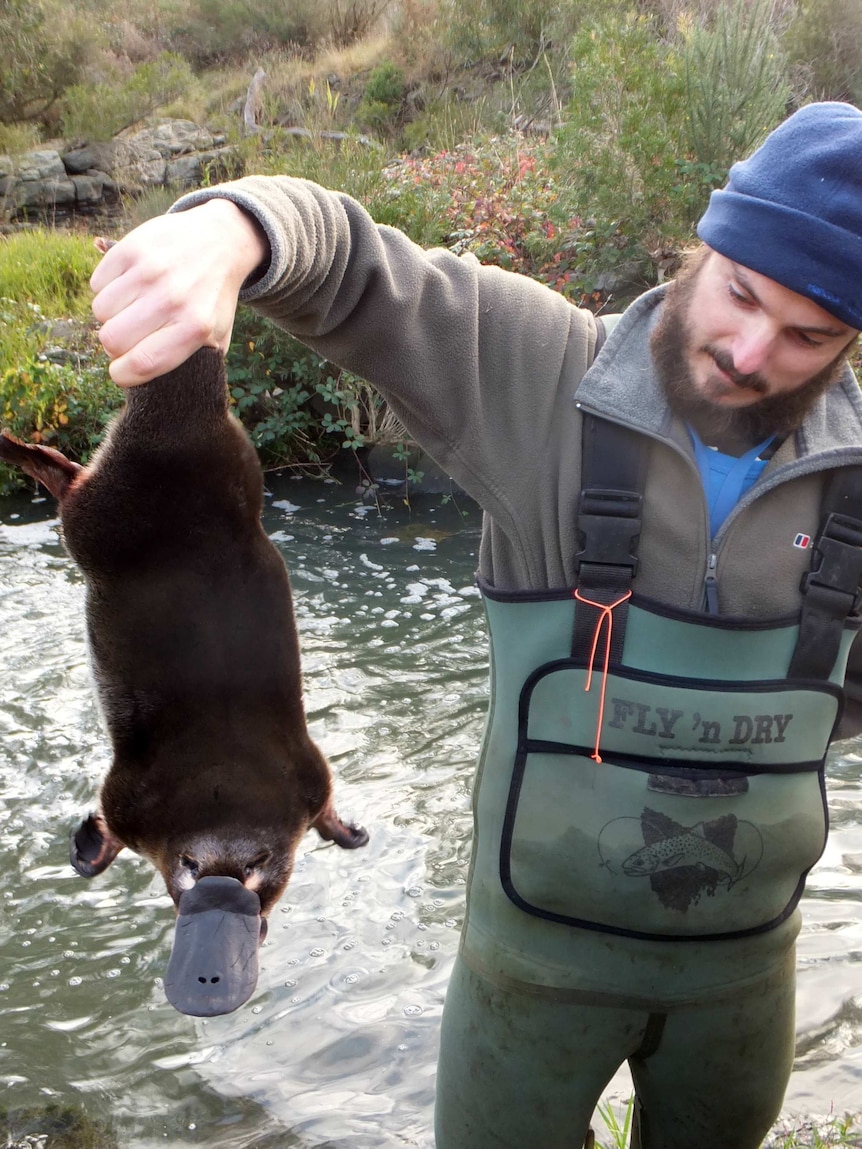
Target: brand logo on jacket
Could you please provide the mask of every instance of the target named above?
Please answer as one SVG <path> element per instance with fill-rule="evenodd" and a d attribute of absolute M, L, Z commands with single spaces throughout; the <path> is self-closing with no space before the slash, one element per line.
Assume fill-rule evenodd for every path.
<path fill-rule="evenodd" d="M 731 730 L 729 717 L 725 720 L 679 709 L 652 706 L 633 700 L 612 696 L 609 700 L 610 714 L 606 729 L 627 730 L 635 734 L 663 740 L 676 740 L 679 734 L 681 744 L 718 744 L 725 739 L 732 745 L 783 743 L 788 726 L 794 718 L 794 714 L 740 714 L 732 716 L 733 725 Z"/>
<path fill-rule="evenodd" d="M 798 533 L 795 537 L 793 545 L 799 549 L 806 549 L 810 547 L 812 542 L 812 539 L 810 535 L 803 533 Z"/>

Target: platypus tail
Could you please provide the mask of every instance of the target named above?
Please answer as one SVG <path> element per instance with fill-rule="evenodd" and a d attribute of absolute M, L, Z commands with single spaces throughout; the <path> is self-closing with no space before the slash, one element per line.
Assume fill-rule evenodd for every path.
<path fill-rule="evenodd" d="M 4 430 L 0 435 L 0 460 L 17 467 L 41 483 L 61 502 L 72 482 L 83 469 L 81 465 L 73 462 L 55 449 L 37 444 L 25 444 Z"/>

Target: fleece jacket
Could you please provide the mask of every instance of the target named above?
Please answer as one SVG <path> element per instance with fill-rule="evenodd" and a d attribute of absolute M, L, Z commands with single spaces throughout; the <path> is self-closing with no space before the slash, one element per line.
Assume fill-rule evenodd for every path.
<path fill-rule="evenodd" d="M 240 297 L 328 359 L 374 383 L 417 441 L 483 508 L 485 516 L 478 575 L 498 591 L 540 591 L 576 585 L 577 506 L 580 489 L 582 412 L 587 411 L 637 429 L 651 440 L 636 593 L 676 608 L 702 609 L 707 572 L 717 580 L 719 613 L 751 619 L 791 618 L 800 611 L 800 584 L 812 554 L 798 539 L 817 535 L 824 481 L 833 468 L 862 463 L 862 398 L 850 368 L 815 404 L 799 431 L 786 439 L 761 476 L 711 540 L 706 500 L 687 430 L 670 411 L 652 363 L 648 339 L 662 305 L 665 287 L 650 290 L 627 309 L 594 359 L 598 328 L 594 315 L 533 280 L 442 249 L 423 250 L 397 229 L 377 225 L 355 199 L 291 177 L 249 177 L 184 196 L 172 210 L 184 210 L 215 196 L 230 199 L 256 218 L 269 239 L 271 259 L 244 288 Z M 851 702 L 842 736 L 862 728 L 857 719 L 859 641 L 855 643 L 847 685 Z"/>

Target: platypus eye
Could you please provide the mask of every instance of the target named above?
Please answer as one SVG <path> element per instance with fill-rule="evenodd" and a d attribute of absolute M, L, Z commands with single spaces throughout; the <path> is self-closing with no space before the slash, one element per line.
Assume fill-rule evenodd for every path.
<path fill-rule="evenodd" d="M 182 866 L 188 870 L 193 876 L 197 876 L 199 869 L 199 863 L 192 858 L 186 855 L 181 855 L 180 859 Z"/>
<path fill-rule="evenodd" d="M 255 871 L 266 864 L 269 860 L 271 856 L 269 852 L 265 852 L 257 857 L 245 867 L 245 874 L 247 877 L 252 875 Z"/>

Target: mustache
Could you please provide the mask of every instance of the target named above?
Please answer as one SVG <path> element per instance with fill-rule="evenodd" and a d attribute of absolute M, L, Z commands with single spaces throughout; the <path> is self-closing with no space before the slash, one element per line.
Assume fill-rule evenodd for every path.
<path fill-rule="evenodd" d="M 767 395 L 769 388 L 768 381 L 760 374 L 756 372 L 747 375 L 740 373 L 735 369 L 732 358 L 728 352 L 710 345 L 705 345 L 702 350 L 709 354 L 719 369 L 729 377 L 735 385 L 761 395 Z"/>

